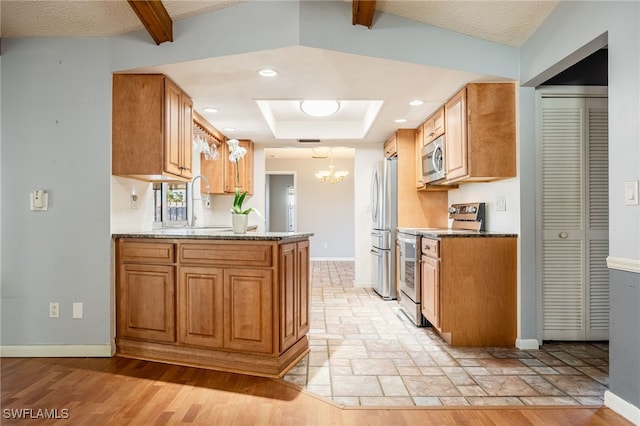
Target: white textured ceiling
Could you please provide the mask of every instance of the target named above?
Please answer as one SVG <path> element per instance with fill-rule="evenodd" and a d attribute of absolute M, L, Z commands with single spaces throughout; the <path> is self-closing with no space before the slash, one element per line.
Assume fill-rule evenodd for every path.
<path fill-rule="evenodd" d="M 508 45 L 521 46 L 559 2 L 554 0 L 515 0 L 501 1 L 479 0 L 466 1 L 458 0 L 437 1 L 423 0 L 377 0 L 377 10 L 480 38 Z M 108 36 L 143 29 L 141 24 L 125 0 L 1 0 L 0 37 Z M 178 20 L 245 2 L 248 0 L 162 0 L 172 20 Z"/>
<path fill-rule="evenodd" d="M 492 77 L 475 74 L 298 46 L 128 71 L 133 72 L 157 72 L 167 74 L 194 99 L 194 108 L 228 137 L 252 139 L 272 147 L 302 146 L 294 139 L 276 139 L 255 100 L 284 100 L 333 98 L 343 100 L 383 100 L 384 104 L 366 135 L 355 143 L 380 143 L 399 127 L 415 127 L 460 87 L 470 81 L 487 81 Z M 506 45 L 519 46 L 532 34 L 559 1 L 471 1 L 377 0 L 377 10 Z M 144 29 L 126 0 L 0 0 L 0 37 L 106 36 Z M 235 6 L 245 0 L 163 0 L 163 4 L 174 21 L 223 8 Z M 279 76 L 267 83 L 255 73 L 265 64 L 277 69 L 285 78 Z M 323 144 L 335 146 L 354 146 L 354 140 L 336 137 L 329 140 L 323 140 Z M 410 108 L 408 101 L 420 97 L 426 104 Z M 207 114 L 202 110 L 209 106 L 219 108 L 219 113 Z M 388 75 L 403 75 L 402 79 L 389 80 Z M 397 118 L 405 118 L 408 122 L 399 124 L 393 121 Z M 224 131 L 224 127 L 235 127 L 237 131 Z M 218 74 L 221 69 L 225 70 L 225 75 Z"/>

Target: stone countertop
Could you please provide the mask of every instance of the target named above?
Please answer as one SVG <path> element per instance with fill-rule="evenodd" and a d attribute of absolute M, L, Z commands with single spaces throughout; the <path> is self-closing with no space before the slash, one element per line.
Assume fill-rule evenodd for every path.
<path fill-rule="evenodd" d="M 235 234 L 230 227 L 204 227 L 202 228 L 168 228 L 156 229 L 148 231 L 136 231 L 116 233 L 112 234 L 112 238 L 131 238 L 154 239 L 191 239 L 214 240 L 250 240 L 275 241 L 294 239 L 307 238 L 315 234 L 311 232 L 265 232 L 249 231 L 244 234 Z"/>
<path fill-rule="evenodd" d="M 477 231 L 460 229 L 440 228 L 398 228 L 397 231 L 408 234 L 427 237 L 431 238 L 468 237 L 517 237 L 517 234 L 485 231 Z"/>

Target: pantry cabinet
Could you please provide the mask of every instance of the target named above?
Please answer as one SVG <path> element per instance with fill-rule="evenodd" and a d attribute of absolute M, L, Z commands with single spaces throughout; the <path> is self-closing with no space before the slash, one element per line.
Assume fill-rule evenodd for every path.
<path fill-rule="evenodd" d="M 192 124 L 193 104 L 191 98 L 167 77 L 161 74 L 113 74 L 112 137 L 112 174 L 148 181 L 189 181 L 192 177 Z"/>
<path fill-rule="evenodd" d="M 454 95 L 445 105 L 445 125 L 446 131 L 444 155 L 445 159 L 446 183 L 457 182 L 473 182 L 492 181 L 516 176 L 515 83 L 471 83 Z"/>

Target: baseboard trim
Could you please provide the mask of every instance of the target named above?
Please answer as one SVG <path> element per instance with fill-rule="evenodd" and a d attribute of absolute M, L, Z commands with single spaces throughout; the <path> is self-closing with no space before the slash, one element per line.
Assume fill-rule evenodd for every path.
<path fill-rule="evenodd" d="M 345 262 L 350 261 L 352 262 L 356 260 L 352 257 L 312 257 L 311 256 L 310 261 L 343 261 Z"/>
<path fill-rule="evenodd" d="M 115 348 L 107 344 L 105 345 L 22 345 L 0 346 L 0 357 L 90 357 L 111 357 L 115 352 Z"/>
<path fill-rule="evenodd" d="M 631 422 L 636 425 L 640 425 L 640 408 L 636 407 L 630 403 L 623 399 L 618 396 L 609 390 L 606 390 L 604 396 L 604 405 Z"/>
<path fill-rule="evenodd" d="M 636 273 L 640 273 L 640 260 L 615 257 L 608 256 L 606 260 L 607 262 L 607 268 L 612 269 Z"/>
<path fill-rule="evenodd" d="M 515 345 L 518 349 L 523 350 L 538 350 L 539 348 L 539 343 L 537 339 L 516 339 L 516 343 Z"/>

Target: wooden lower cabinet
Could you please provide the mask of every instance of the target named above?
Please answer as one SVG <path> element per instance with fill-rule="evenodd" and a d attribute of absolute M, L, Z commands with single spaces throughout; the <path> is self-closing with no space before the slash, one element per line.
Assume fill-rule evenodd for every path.
<path fill-rule="evenodd" d="M 280 249 L 280 327 L 280 351 L 285 350 L 290 347 L 301 337 L 307 334 L 310 328 L 309 306 L 310 296 L 309 265 L 309 240 L 295 243 L 283 244 Z"/>
<path fill-rule="evenodd" d="M 439 244 L 439 260 L 422 256 L 422 312 L 442 338 L 452 346 L 514 346 L 516 338 L 517 276 L 517 241 L 515 237 L 441 237 Z"/>
<path fill-rule="evenodd" d="M 197 240 L 177 239 L 170 244 L 151 240 L 120 238 L 116 242 L 117 282 L 117 325 L 116 348 L 118 355 L 279 378 L 309 351 L 308 344 L 310 292 L 309 287 L 309 239 L 283 243 L 276 241 Z M 241 267 L 232 253 L 244 256 Z"/>
<path fill-rule="evenodd" d="M 273 352 L 273 333 L 274 293 L 272 275 L 271 270 L 249 269 L 224 269 L 224 314 L 225 318 L 224 331 L 224 348 L 241 351 L 269 353 Z"/>
<path fill-rule="evenodd" d="M 175 274 L 175 267 L 164 265 L 132 264 L 125 264 L 120 267 L 120 272 L 117 316 L 118 320 L 118 332 L 120 336 L 159 342 L 175 342 L 175 308 L 174 304 Z"/>
<path fill-rule="evenodd" d="M 440 324 L 439 317 L 439 260 L 428 257 L 423 255 L 421 258 L 421 275 L 422 279 L 421 300 L 421 308 L 423 316 L 433 325 L 431 326 L 438 328 Z"/>
<path fill-rule="evenodd" d="M 196 266 L 187 266 L 180 269 L 180 275 L 178 292 L 179 332 L 178 342 L 183 344 L 214 348 L 223 348 L 224 319 L 224 300 L 223 293 L 224 289 L 223 272 L 222 268 L 211 268 Z"/>

